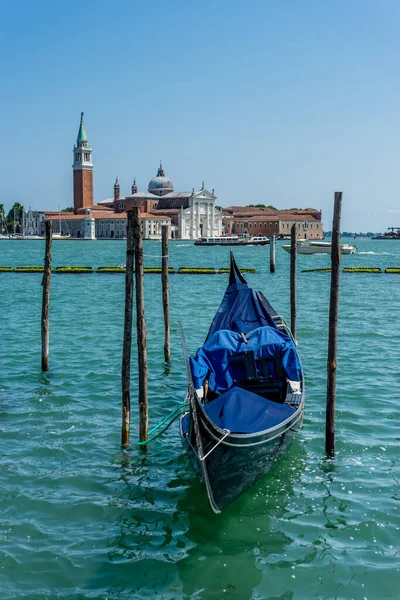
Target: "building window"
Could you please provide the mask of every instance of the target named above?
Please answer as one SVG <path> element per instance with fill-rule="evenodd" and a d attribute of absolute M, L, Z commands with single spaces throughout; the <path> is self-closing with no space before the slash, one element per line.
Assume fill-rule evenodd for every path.
<path fill-rule="evenodd" d="M 275 228 L 278 228 L 278 223 L 275 223 Z"/>

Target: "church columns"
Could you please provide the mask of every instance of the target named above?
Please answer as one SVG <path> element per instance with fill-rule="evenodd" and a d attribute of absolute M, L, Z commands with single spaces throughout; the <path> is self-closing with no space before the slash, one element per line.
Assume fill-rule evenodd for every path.
<path fill-rule="evenodd" d="M 214 213 L 214 203 L 212 203 L 211 206 L 211 229 L 210 236 L 215 237 L 216 233 L 215 235 L 214 227 L 215 223 L 214 218 L 215 220 Z M 219 235 L 219 232 L 217 232 L 217 235 Z"/>
<path fill-rule="evenodd" d="M 200 203 L 198 200 L 197 205 L 197 216 L 196 233 L 196 237 L 200 237 L 201 236 L 200 223 Z"/>
<path fill-rule="evenodd" d="M 192 205 L 190 209 L 190 229 L 189 236 L 191 240 L 193 239 L 193 235 L 194 217 L 194 203 L 192 199 Z"/>

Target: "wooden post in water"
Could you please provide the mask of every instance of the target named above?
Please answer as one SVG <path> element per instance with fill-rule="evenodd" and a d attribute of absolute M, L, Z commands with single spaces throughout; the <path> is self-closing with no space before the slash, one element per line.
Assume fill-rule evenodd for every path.
<path fill-rule="evenodd" d="M 291 229 L 291 241 L 290 264 L 290 296 L 291 318 L 291 330 L 293 338 L 296 339 L 296 275 L 296 259 L 297 255 L 296 234 L 296 222 Z"/>
<path fill-rule="evenodd" d="M 148 380 L 146 338 L 146 327 L 144 307 L 144 284 L 142 226 L 139 208 L 136 207 L 132 209 L 133 215 L 135 255 L 136 306 L 137 318 L 136 317 L 137 331 L 139 385 L 139 394 L 138 398 L 139 404 L 139 418 L 140 422 L 139 431 L 139 441 L 143 442 L 148 439 Z"/>
<path fill-rule="evenodd" d="M 45 226 L 46 238 L 45 251 L 44 270 L 42 282 L 43 289 L 42 300 L 41 338 L 42 340 L 42 356 L 41 361 L 42 367 L 42 371 L 45 372 L 49 370 L 49 311 L 50 289 L 52 258 L 52 225 L 51 221 L 46 221 Z"/>
<path fill-rule="evenodd" d="M 165 362 L 170 362 L 170 332 L 169 309 L 169 294 L 168 271 L 168 225 L 163 225 L 162 228 L 162 296 L 164 319 L 165 340 L 164 343 L 164 354 Z"/>
<path fill-rule="evenodd" d="M 330 300 L 329 323 L 328 349 L 327 372 L 327 392 L 326 415 L 326 438 L 325 443 L 326 452 L 331 458 L 334 454 L 335 442 L 335 426 L 336 392 L 337 352 L 338 312 L 339 298 L 340 260 L 340 229 L 342 198 L 342 192 L 335 192 L 332 232 L 331 265 L 331 279 Z"/>
<path fill-rule="evenodd" d="M 127 216 L 127 236 L 126 259 L 125 288 L 124 336 L 123 341 L 122 376 L 122 422 L 121 443 L 123 447 L 129 445 L 130 425 L 130 378 L 131 356 L 133 299 L 133 274 L 135 253 L 133 231 L 133 216 L 132 211 L 128 211 Z"/>
<path fill-rule="evenodd" d="M 275 265 L 276 245 L 276 236 L 271 234 L 270 239 L 270 271 L 271 273 L 275 273 Z"/>

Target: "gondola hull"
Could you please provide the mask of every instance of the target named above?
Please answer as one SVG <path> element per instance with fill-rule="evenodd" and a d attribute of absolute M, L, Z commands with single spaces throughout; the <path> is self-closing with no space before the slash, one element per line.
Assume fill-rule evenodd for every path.
<path fill-rule="evenodd" d="M 192 401 L 192 413 L 189 428 L 186 433 L 183 419 L 181 419 L 180 433 L 183 445 L 188 453 L 193 467 L 201 481 L 205 484 L 210 505 L 214 513 L 218 513 L 238 497 L 256 481 L 270 470 L 278 460 L 286 452 L 293 440 L 295 433 L 301 428 L 304 414 L 304 401 L 302 400 L 298 409 L 287 422 L 263 432 L 249 435 L 234 434 L 228 435 L 223 431 L 215 427 L 204 412 L 198 400 L 193 396 Z M 195 422 L 197 422 L 197 436 L 196 431 Z"/>
<path fill-rule="evenodd" d="M 263 295 L 249 287 L 237 266 L 231 252 L 231 266 L 228 286 L 219 308 L 213 319 L 206 339 L 194 357 L 189 357 L 181 327 L 182 346 L 188 383 L 185 411 L 180 420 L 180 435 L 195 471 L 205 485 L 211 509 L 217 514 L 232 502 L 268 471 L 287 450 L 296 432 L 301 428 L 304 414 L 305 388 L 303 369 L 297 353 L 296 344 L 284 319 L 278 315 Z"/>

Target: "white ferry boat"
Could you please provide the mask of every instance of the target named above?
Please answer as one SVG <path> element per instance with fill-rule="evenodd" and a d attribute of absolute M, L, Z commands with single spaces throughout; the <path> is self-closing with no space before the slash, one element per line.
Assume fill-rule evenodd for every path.
<path fill-rule="evenodd" d="M 331 242 L 313 241 L 308 243 L 304 240 L 297 240 L 297 254 L 331 254 Z M 346 243 L 345 243 L 340 245 L 340 251 L 342 255 L 349 254 L 355 254 L 357 248 Z M 282 247 L 285 250 L 290 253 L 291 249 L 291 244 L 283 244 Z"/>
<path fill-rule="evenodd" d="M 266 236 L 258 235 L 260 236 L 255 236 L 249 239 L 242 238 L 237 235 L 214 237 L 202 237 L 195 241 L 193 244 L 203 246 L 236 246 L 261 245 L 265 245 L 269 244 L 269 240 Z"/>

